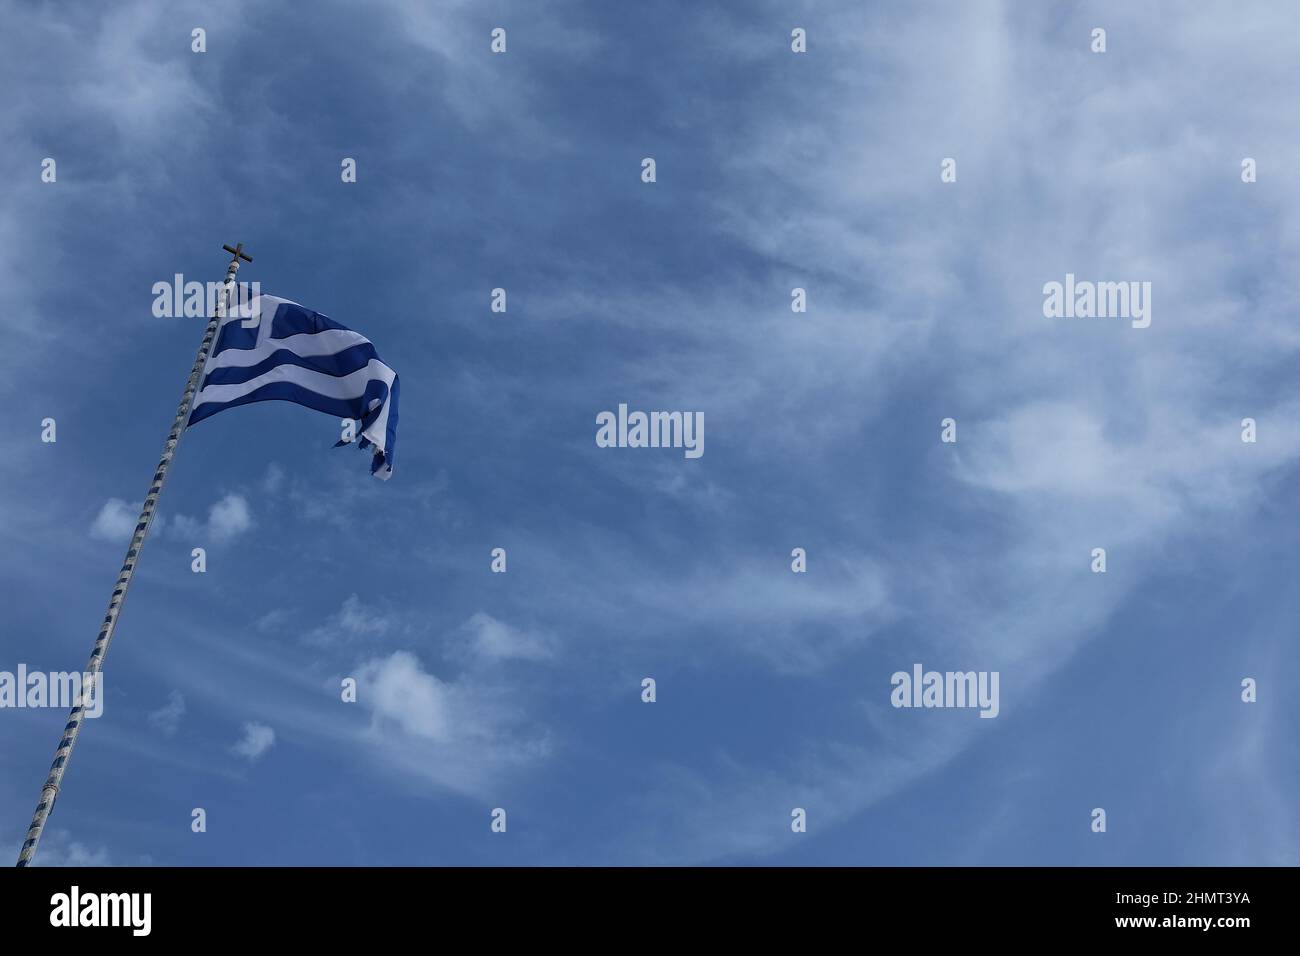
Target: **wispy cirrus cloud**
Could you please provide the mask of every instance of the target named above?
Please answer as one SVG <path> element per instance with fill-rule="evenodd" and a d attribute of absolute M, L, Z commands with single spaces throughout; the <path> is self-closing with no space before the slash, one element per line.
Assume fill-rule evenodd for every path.
<path fill-rule="evenodd" d="M 164 736 L 170 737 L 175 735 L 178 731 L 186 710 L 184 697 L 179 691 L 173 690 L 168 695 L 167 703 L 162 707 L 148 714 L 148 719 L 151 725 L 158 729 Z"/>

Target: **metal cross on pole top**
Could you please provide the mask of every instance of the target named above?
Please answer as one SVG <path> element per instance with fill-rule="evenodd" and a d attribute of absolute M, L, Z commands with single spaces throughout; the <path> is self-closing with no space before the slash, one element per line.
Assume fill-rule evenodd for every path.
<path fill-rule="evenodd" d="M 83 724 L 85 712 L 96 694 L 103 692 L 99 676 L 145 539 L 153 522 L 157 501 L 174 457 L 176 447 L 186 427 L 194 398 L 199 388 L 203 370 L 235 286 L 235 279 L 241 260 L 251 263 L 253 258 L 244 252 L 242 242 L 233 247 L 224 244 L 222 249 L 232 255 L 215 314 L 209 318 L 199 350 L 186 383 L 180 404 L 144 502 L 97 638 L 83 677 L 82 699 L 76 702 L 70 713 L 21 849 L 17 867 L 27 867 L 34 857 L 44 828 L 58 796 L 67 765 Z"/>
<path fill-rule="evenodd" d="M 233 258 L 232 261 L 235 265 L 237 270 L 238 259 L 242 259 L 250 263 L 253 261 L 251 257 L 243 252 L 243 242 L 237 244 L 232 248 L 229 244 L 223 245 L 223 250 L 232 254 Z"/>

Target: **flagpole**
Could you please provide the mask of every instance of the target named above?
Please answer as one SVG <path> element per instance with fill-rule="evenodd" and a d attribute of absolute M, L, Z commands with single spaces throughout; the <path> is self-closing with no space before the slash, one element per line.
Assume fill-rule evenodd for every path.
<path fill-rule="evenodd" d="M 215 312 L 208 322 L 173 423 L 142 508 L 95 644 L 83 676 L 82 698 L 75 703 L 70 713 L 20 852 L 17 867 L 27 867 L 34 857 L 46 823 L 52 810 L 83 722 L 88 697 L 103 692 L 99 675 L 145 539 L 152 525 L 157 501 L 174 457 L 178 442 L 185 429 L 202 373 L 234 288 L 241 259 L 251 263 L 252 259 L 240 243 L 233 247 L 226 245 L 222 249 L 232 254 Z"/>

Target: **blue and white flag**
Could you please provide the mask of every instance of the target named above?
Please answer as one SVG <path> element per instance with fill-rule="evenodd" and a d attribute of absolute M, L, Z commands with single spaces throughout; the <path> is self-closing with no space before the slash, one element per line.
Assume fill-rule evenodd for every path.
<path fill-rule="evenodd" d="M 291 301 L 258 294 L 223 318 L 206 364 L 189 420 L 191 425 L 230 407 L 266 400 L 286 400 L 342 418 L 350 418 L 360 422 L 360 448 L 374 447 L 371 472 L 383 480 L 391 477 L 398 416 L 399 383 L 396 373 L 380 360 L 370 340 L 320 314 Z"/>

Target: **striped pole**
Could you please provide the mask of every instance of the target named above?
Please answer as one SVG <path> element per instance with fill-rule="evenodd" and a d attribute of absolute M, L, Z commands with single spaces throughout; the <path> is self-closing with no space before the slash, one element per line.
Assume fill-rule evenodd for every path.
<path fill-rule="evenodd" d="M 157 501 L 174 457 L 176 447 L 185 428 L 205 364 L 235 286 L 235 278 L 242 260 L 252 262 L 240 243 L 234 247 L 222 246 L 232 256 L 214 314 L 209 320 L 173 423 L 142 508 L 84 675 L 82 700 L 77 701 L 70 712 L 19 856 L 17 867 L 27 867 L 34 857 L 46 823 L 52 810 L 83 722 L 83 712 L 94 693 L 102 693 L 99 675 L 145 539 L 152 524 Z"/>

